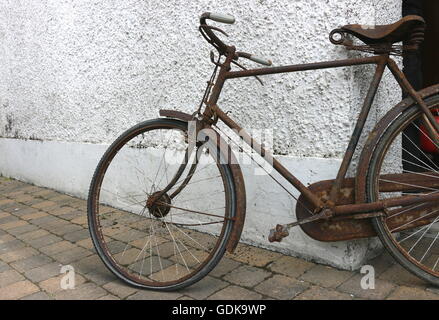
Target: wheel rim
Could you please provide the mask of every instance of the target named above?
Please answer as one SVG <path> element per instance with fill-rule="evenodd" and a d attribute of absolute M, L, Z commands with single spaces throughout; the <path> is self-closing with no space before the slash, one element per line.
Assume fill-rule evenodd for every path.
<path fill-rule="evenodd" d="M 420 113 L 415 111 L 401 123 L 396 122 L 386 131 L 390 132 L 394 131 L 389 137 L 386 144 L 381 147 L 381 152 L 371 173 L 372 177 L 370 199 L 374 201 L 399 196 L 411 196 L 415 194 L 431 194 L 439 192 L 439 153 L 434 152 L 433 156 L 427 151 L 433 151 L 437 147 L 427 134 L 420 121 Z M 386 216 L 380 218 L 381 229 L 394 246 L 411 265 L 417 267 L 416 275 L 429 275 L 439 279 L 439 202 L 427 204 L 416 204 L 408 206 L 392 208 L 386 212 Z M 436 109 L 439 103 L 435 103 L 430 108 L 435 115 L 439 115 Z M 398 183 L 398 190 L 390 190 L 390 184 Z M 400 181 L 394 174 L 403 173 L 405 178 Z M 425 144 L 425 140 L 431 143 L 434 148 Z M 399 130 L 390 130 L 395 127 L 399 127 Z"/>
<path fill-rule="evenodd" d="M 133 284 L 151 288 L 170 287 L 201 279 L 201 274 L 212 268 L 224 251 L 226 241 L 232 226 L 232 204 L 230 183 L 227 179 L 227 171 L 225 165 L 217 163 L 211 153 L 212 146 L 201 147 L 188 158 L 187 165 L 181 164 L 188 149 L 188 140 L 185 126 L 165 123 L 158 125 L 151 125 L 134 131 L 114 143 L 111 152 L 107 153 L 98 169 L 94 189 L 91 195 L 91 226 L 96 236 L 94 240 L 104 261 L 110 269 L 125 280 Z M 154 202 L 154 197 L 163 192 L 166 188 L 170 189 Z M 186 168 L 181 175 L 176 175 L 182 167 Z M 168 188 L 175 177 L 175 184 Z"/>

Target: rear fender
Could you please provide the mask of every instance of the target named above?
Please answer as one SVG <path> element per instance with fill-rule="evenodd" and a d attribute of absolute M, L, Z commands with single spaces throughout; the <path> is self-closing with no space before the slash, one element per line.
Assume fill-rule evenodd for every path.
<path fill-rule="evenodd" d="M 355 203 L 366 203 L 366 182 L 369 164 L 375 147 L 382 135 L 395 118 L 397 117 L 406 110 L 417 103 L 410 97 L 404 99 L 385 114 L 385 116 L 381 119 L 370 133 L 361 153 L 356 176 L 355 187 Z M 418 92 L 421 96 L 424 99 L 439 93 L 439 84 L 422 89 Z"/>

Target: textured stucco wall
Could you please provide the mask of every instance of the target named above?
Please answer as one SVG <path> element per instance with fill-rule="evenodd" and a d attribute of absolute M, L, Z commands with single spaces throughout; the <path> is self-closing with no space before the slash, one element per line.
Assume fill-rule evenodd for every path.
<path fill-rule="evenodd" d="M 230 34 L 230 41 L 239 49 L 271 58 L 276 65 L 343 58 L 356 55 L 328 42 L 328 32 L 339 25 L 350 23 L 386 23 L 399 19 L 401 10 L 399 0 L 371 1 L 348 0 L 244 1 L 225 0 L 213 5 L 210 1 L 121 1 L 47 0 L 43 1 L 1 0 L 0 5 L 0 136 L 83 142 L 110 142 L 123 130 L 145 118 L 156 117 L 159 108 L 177 108 L 187 111 L 193 111 L 199 100 L 212 66 L 207 58 L 210 48 L 197 31 L 198 17 L 204 11 L 226 12 L 236 16 L 237 23 L 223 28 Z M 322 157 L 340 157 L 344 151 L 355 117 L 371 76 L 372 67 L 366 66 L 263 77 L 266 84 L 263 88 L 253 79 L 232 80 L 225 86 L 220 103 L 225 110 L 231 110 L 234 117 L 246 127 L 272 127 L 275 131 L 275 150 L 277 154 Z M 400 98 L 390 77 L 385 77 L 384 87 L 379 91 L 376 107 L 387 108 Z"/>
<path fill-rule="evenodd" d="M 197 31 L 199 15 L 205 11 L 222 12 L 235 15 L 237 22 L 231 26 L 220 25 L 230 34 L 230 42 L 240 50 L 271 58 L 275 65 L 347 58 L 362 55 L 333 45 L 328 41 L 328 33 L 337 26 L 349 23 L 378 24 L 389 23 L 401 18 L 400 0 L 363 1 L 357 0 L 234 1 L 226 0 L 214 4 L 206 0 L 189 1 L 116 1 L 54 0 L 48 1 L 0 0 L 0 173 L 9 176 L 84 197 L 94 168 L 103 151 L 120 133 L 141 120 L 157 117 L 160 108 L 195 111 L 213 66 L 209 62 L 210 47 Z M 280 161 L 306 184 L 320 180 L 334 178 L 372 75 L 373 66 L 361 66 L 263 77 L 264 87 L 252 78 L 232 80 L 225 86 L 219 104 L 245 127 L 273 129 L 275 149 Z M 295 201 L 267 177 L 254 175 L 252 166 L 243 167 L 247 186 L 247 218 L 242 239 L 247 242 L 349 269 L 358 268 L 377 247 L 375 241 L 363 240 L 338 243 L 323 243 L 310 239 L 297 227 L 281 244 L 269 244 L 266 239 L 269 230 L 277 223 L 287 223 L 294 219 Z M 384 112 L 400 100 L 400 92 L 387 70 L 365 129 L 370 130 Z"/>

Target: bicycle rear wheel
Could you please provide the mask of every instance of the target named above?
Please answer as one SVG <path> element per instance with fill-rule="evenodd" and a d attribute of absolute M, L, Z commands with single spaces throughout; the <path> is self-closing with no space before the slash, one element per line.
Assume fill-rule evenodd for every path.
<path fill-rule="evenodd" d="M 188 141 L 188 123 L 171 119 L 157 119 L 144 122 L 126 131 L 110 146 L 98 164 L 90 186 L 88 202 L 88 215 L 90 232 L 97 252 L 106 266 L 117 276 L 128 283 L 138 287 L 161 290 L 174 290 L 190 285 L 204 277 L 218 262 L 224 253 L 234 222 L 236 199 L 231 170 L 218 156 L 211 153 L 218 148 L 211 141 L 191 147 Z"/>
<path fill-rule="evenodd" d="M 383 133 L 373 152 L 368 170 L 366 192 L 368 201 L 372 202 L 389 198 L 439 193 L 439 160 L 437 156 L 438 148 L 429 136 L 421 121 L 421 113 L 417 105 L 413 105 L 397 117 L 393 121 Z M 439 285 L 439 201 L 434 201 L 390 208 L 386 211 L 384 216 L 374 218 L 373 223 L 376 231 L 384 245 L 398 262 L 408 270 L 417 276 L 435 285 Z M 439 107 L 439 94 L 425 100 L 431 111 L 436 115 Z"/>

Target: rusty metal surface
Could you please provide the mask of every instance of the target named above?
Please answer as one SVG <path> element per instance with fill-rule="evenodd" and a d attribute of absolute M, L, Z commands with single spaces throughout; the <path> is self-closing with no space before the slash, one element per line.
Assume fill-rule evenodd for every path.
<path fill-rule="evenodd" d="M 370 222 L 369 218 L 379 215 L 384 215 L 384 212 L 374 212 L 375 207 L 378 207 L 379 202 L 368 204 L 354 206 L 355 196 L 355 178 L 349 178 L 343 180 L 340 191 L 340 195 L 335 210 L 337 214 L 337 208 L 345 208 L 347 213 L 356 209 L 357 212 L 365 212 L 367 205 L 371 207 L 372 214 L 362 213 L 353 215 L 339 216 L 326 220 L 320 220 L 301 225 L 300 226 L 305 233 L 314 239 L 321 241 L 340 241 L 377 236 Z M 439 203 L 428 202 L 421 205 L 417 205 L 390 210 L 385 213 L 389 229 L 399 231 L 424 225 L 430 222 L 439 215 Z M 397 192 L 402 191 L 407 192 L 416 191 L 409 185 L 412 183 L 418 183 L 422 181 L 422 185 L 426 187 L 439 187 L 439 181 L 433 176 L 439 176 L 439 174 L 429 172 L 430 177 L 419 178 L 419 175 L 407 173 L 399 175 L 395 174 L 383 175 L 379 188 L 383 192 Z M 335 182 L 334 180 L 326 180 L 312 184 L 309 189 L 324 200 L 328 200 L 330 196 L 330 191 Z M 312 205 L 307 201 L 306 197 L 301 196 L 296 206 L 296 215 L 298 220 L 303 220 L 312 216 L 306 208 L 312 209 Z M 394 183 L 388 182 L 391 180 L 396 182 Z M 410 197 L 403 197 L 407 200 Z"/>
<path fill-rule="evenodd" d="M 366 202 L 366 181 L 367 173 L 372 154 L 373 151 L 381 136 L 395 118 L 407 109 L 416 104 L 412 97 L 407 97 L 385 114 L 385 115 L 377 124 L 371 133 L 370 133 L 361 153 L 357 168 L 355 192 L 355 203 L 362 203 Z M 418 93 L 422 99 L 424 99 L 439 93 L 439 84 L 437 85 L 431 86 L 419 91 Z"/>
<path fill-rule="evenodd" d="M 332 233 L 331 239 L 337 238 L 356 237 L 371 234 L 371 226 L 361 219 L 377 215 L 372 211 L 377 211 L 387 207 L 402 204 L 408 205 L 425 201 L 428 197 L 416 196 L 396 198 L 391 201 L 381 201 L 366 204 L 361 200 L 365 191 L 361 189 L 354 193 L 361 183 L 364 189 L 366 175 L 356 180 L 345 179 L 346 172 L 350 163 L 383 73 L 386 66 L 390 69 L 400 85 L 420 106 L 425 113 L 426 107 L 422 100 L 423 95 L 426 91 L 419 93 L 414 91 L 389 55 L 390 51 L 381 53 L 375 56 L 334 61 L 329 61 L 313 63 L 237 71 L 231 71 L 231 66 L 239 57 L 234 46 L 229 46 L 225 44 L 215 35 L 214 31 L 222 31 L 210 27 L 206 23 L 207 16 L 203 15 L 200 20 L 200 30 L 207 41 L 217 49 L 220 55 L 225 57 L 224 62 L 214 62 L 219 71 L 208 97 L 203 101 L 206 107 L 202 113 L 199 109 L 197 116 L 203 127 L 212 127 L 219 119 L 231 128 L 242 131 L 240 126 L 218 107 L 217 103 L 225 81 L 229 79 L 281 73 L 369 64 L 377 64 L 376 70 L 342 163 L 336 178 L 335 183 L 331 183 L 328 191 L 326 182 L 306 188 L 295 176 L 274 159 L 273 166 L 276 171 L 300 191 L 305 201 L 313 207 L 312 213 L 318 213 L 323 210 L 331 211 L 333 215 L 356 215 L 350 218 L 354 221 L 346 221 L 345 217 L 331 219 L 337 224 L 326 224 L 326 228 L 349 230 L 336 236 Z M 357 28 L 345 26 L 343 31 L 356 32 L 358 37 L 373 38 L 379 42 L 391 45 L 392 41 L 403 35 L 421 42 L 423 35 L 420 26 L 421 21 L 417 18 L 404 18 L 393 25 L 381 26 L 371 33 L 358 33 Z M 236 244 L 241 233 L 245 215 L 245 193 L 244 184 L 239 166 L 235 164 L 234 178 L 237 186 L 237 190 L 241 192 L 238 196 L 239 215 L 229 250 Z M 267 151 L 253 140 L 251 135 L 246 135 L 243 140 L 262 156 Z M 182 119 L 187 121 L 194 116 L 172 111 L 163 111 L 163 115 Z M 370 149 L 366 149 L 358 171 L 363 173 L 369 162 L 364 162 Z M 426 114 L 431 126 L 438 130 L 438 126 L 430 114 Z M 323 224 L 329 221 L 319 221 L 312 224 Z M 211 137 L 220 142 L 221 138 L 217 132 L 218 137 Z M 386 116 L 388 123 L 393 119 Z M 329 215 L 321 215 L 326 219 Z M 379 133 L 375 131 L 372 136 Z M 388 113 L 393 114 L 393 109 Z M 438 195 L 433 195 L 434 200 Z M 326 203 L 321 202 L 322 198 Z"/>
<path fill-rule="evenodd" d="M 173 118 L 185 121 L 189 121 L 193 120 L 193 116 L 189 114 L 180 111 L 174 110 L 169 110 L 163 109 L 159 111 L 159 115 L 164 117 Z"/>
<path fill-rule="evenodd" d="M 229 252 L 233 252 L 239 241 L 245 221 L 246 209 L 246 193 L 243 175 L 240 167 L 235 156 L 230 147 L 213 128 L 209 127 L 211 130 L 206 133 L 210 135 L 215 132 L 217 136 L 209 136 L 213 141 L 217 141 L 217 145 L 223 148 L 227 146 L 228 150 L 221 150 L 221 153 L 228 156 L 229 166 L 231 169 L 235 186 L 236 196 L 236 215 L 231 234 L 226 247 Z M 185 121 L 193 120 L 193 116 L 183 112 L 172 110 L 160 110 L 160 115 L 163 116 L 179 119 Z"/>
<path fill-rule="evenodd" d="M 316 240 L 328 242 L 331 241 L 338 241 L 375 236 L 376 234 L 369 220 L 349 219 L 337 220 L 332 219 L 328 220 L 320 220 L 299 226 L 307 235 Z M 353 204 L 355 200 L 354 190 L 355 178 L 349 178 L 342 181 L 337 204 L 342 205 Z M 308 188 L 319 197 L 325 200 L 329 200 L 331 189 L 335 180 L 326 180 L 312 184 Z M 312 206 L 302 194 L 296 206 L 296 216 L 298 220 L 309 218 L 311 215 L 305 207 L 312 209 Z"/>
<path fill-rule="evenodd" d="M 420 45 L 424 41 L 425 27 L 425 22 L 421 16 L 406 16 L 396 23 L 388 25 L 379 25 L 372 28 L 365 28 L 361 25 L 348 25 L 332 30 L 329 36 L 331 43 L 338 45 L 344 45 L 347 50 L 355 50 L 369 53 L 380 54 L 389 54 L 402 56 L 404 52 L 418 50 Z M 365 45 L 355 44 L 347 35 L 352 35 L 363 41 Z M 393 43 L 404 41 L 403 45 Z"/>
<path fill-rule="evenodd" d="M 375 96 L 379 85 L 382 78 L 388 56 L 383 54 L 380 58 L 373 78 L 359 115 L 353 132 L 338 172 L 336 178 L 334 185 L 332 187 L 329 199 L 333 205 L 338 202 L 339 192 L 342 182 L 345 177 L 360 138 Z"/>

